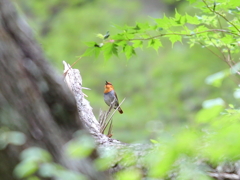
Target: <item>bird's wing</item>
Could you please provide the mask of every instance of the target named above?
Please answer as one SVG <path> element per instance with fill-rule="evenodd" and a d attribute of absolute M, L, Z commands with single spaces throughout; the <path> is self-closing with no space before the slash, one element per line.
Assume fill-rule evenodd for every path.
<path fill-rule="evenodd" d="M 117 102 L 118 105 L 118 98 L 116 92 L 114 90 L 114 94 L 116 98 Z"/>

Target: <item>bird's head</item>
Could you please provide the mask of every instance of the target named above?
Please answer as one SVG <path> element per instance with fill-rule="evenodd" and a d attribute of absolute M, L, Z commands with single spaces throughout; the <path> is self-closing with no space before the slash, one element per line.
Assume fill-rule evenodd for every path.
<path fill-rule="evenodd" d="M 112 85 L 112 83 L 107 81 L 106 81 L 105 85 Z"/>

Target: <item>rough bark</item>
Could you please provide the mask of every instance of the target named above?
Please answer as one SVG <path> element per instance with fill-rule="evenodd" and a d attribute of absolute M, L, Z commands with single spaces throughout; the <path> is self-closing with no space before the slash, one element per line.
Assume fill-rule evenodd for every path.
<path fill-rule="evenodd" d="M 92 156 L 77 163 L 70 160 L 64 155 L 63 150 L 64 144 L 70 140 L 74 132 L 80 129 L 84 129 L 82 122 L 75 104 L 75 99 L 63 82 L 63 77 L 56 73 L 49 63 L 44 58 L 41 49 L 35 41 L 33 37 L 30 29 L 24 20 L 19 17 L 12 3 L 8 0 L 0 0 L 0 91 L 0 122 L 1 128 L 7 128 L 13 131 L 19 131 L 25 134 L 27 138 L 27 142 L 22 146 L 9 145 L 4 149 L 0 151 L 0 169 L 1 179 L 11 180 L 17 178 L 13 176 L 13 169 L 19 161 L 18 157 L 21 151 L 27 147 L 36 146 L 47 149 L 51 154 L 56 162 L 71 170 L 75 171 L 82 172 L 91 179 L 108 179 L 104 173 L 98 172 L 93 168 L 92 161 L 97 156 Z"/>

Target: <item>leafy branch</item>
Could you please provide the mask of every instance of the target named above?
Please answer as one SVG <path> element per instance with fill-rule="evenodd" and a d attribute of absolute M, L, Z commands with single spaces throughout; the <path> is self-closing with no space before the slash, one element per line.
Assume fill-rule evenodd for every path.
<path fill-rule="evenodd" d="M 234 35 L 240 36 L 239 34 L 235 33 L 222 29 L 211 29 L 207 30 L 199 32 L 194 32 L 189 34 L 179 33 L 171 33 L 161 34 L 147 38 L 138 38 L 128 39 L 128 41 L 141 40 L 149 40 L 160 37 L 167 36 L 179 35 L 180 36 L 193 36 L 199 34 L 201 34 L 209 32 L 222 32 Z M 117 41 L 122 41 L 126 39 L 121 39 L 123 40 L 119 40 Z"/>
<path fill-rule="evenodd" d="M 219 12 L 215 11 L 217 5 L 214 2 L 214 7 L 212 8 L 207 4 L 205 0 L 201 0 L 204 4 L 214 15 L 204 14 L 192 16 L 188 14 L 182 15 L 176 11 L 174 17 L 166 17 L 154 19 L 156 23 L 153 26 L 148 23 L 137 23 L 133 27 L 125 25 L 123 27 L 115 25 L 115 27 L 123 31 L 111 37 L 109 32 L 105 35 L 99 35 L 97 36 L 104 40 L 99 44 L 95 42 L 90 42 L 88 45 L 89 47 L 83 56 L 91 56 L 93 55 L 97 58 L 102 51 L 105 59 L 108 60 L 113 55 L 118 56 L 119 52 L 124 53 L 129 60 L 135 53 L 135 48 L 142 48 L 144 44 L 143 40 L 148 42 L 147 46 L 154 48 L 157 52 L 165 41 L 160 37 L 165 37 L 169 39 L 173 45 L 177 42 L 182 42 L 183 38 L 187 39 L 186 43 L 189 43 L 191 47 L 195 45 L 200 44 L 205 47 L 213 47 L 218 49 L 222 56 L 212 53 L 229 64 L 230 60 L 234 64 L 230 53 L 237 53 L 239 52 L 238 48 L 240 39 L 239 21 L 229 19 Z M 222 26 L 218 17 L 222 17 L 230 26 Z M 227 7 L 224 8 L 226 14 L 228 11 Z M 202 12 L 204 12 L 204 7 L 201 8 Z M 224 52 L 229 55 L 225 57 Z M 159 30 L 164 32 L 159 34 Z"/>
<path fill-rule="evenodd" d="M 223 15 L 220 13 L 216 11 L 215 12 L 215 8 L 213 9 L 210 8 L 208 4 L 207 4 L 205 0 L 202 0 L 203 2 L 210 11 L 218 15 L 224 19 L 224 20 L 230 24 L 239 32 L 240 32 L 240 30 L 236 27 L 238 26 L 236 26 Z"/>

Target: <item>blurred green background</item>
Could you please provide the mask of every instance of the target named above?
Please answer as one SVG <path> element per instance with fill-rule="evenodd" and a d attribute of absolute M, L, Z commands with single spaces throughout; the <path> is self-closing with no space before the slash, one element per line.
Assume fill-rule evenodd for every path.
<path fill-rule="evenodd" d="M 170 42 L 162 38 L 163 47 L 157 52 L 149 48 L 145 48 L 137 50 L 137 55 L 129 60 L 122 54 L 118 57 L 113 57 L 108 61 L 104 61 L 102 54 L 97 60 L 92 57 L 83 57 L 74 67 L 80 70 L 83 80 L 83 86 L 91 89 L 91 91 L 84 90 L 87 95 L 96 117 L 98 118 L 100 109 L 107 111 L 108 107 L 103 100 L 103 94 L 104 84 L 106 80 L 112 82 L 118 95 L 119 100 L 126 99 L 122 106 L 124 114 L 116 113 L 114 117 L 113 138 L 118 139 L 124 142 L 132 142 L 147 141 L 151 138 L 155 138 L 161 131 L 170 131 L 176 128 L 192 124 L 196 113 L 202 106 L 203 101 L 209 99 L 214 99 L 220 97 L 224 100 L 226 104 L 231 103 L 236 105 L 237 101 L 233 96 L 234 89 L 237 85 L 234 76 L 224 80 L 221 87 L 210 86 L 205 83 L 205 79 L 210 75 L 228 68 L 228 66 L 206 49 L 199 46 L 191 48 L 185 43 L 177 43 L 172 47 Z M 140 0 L 118 0 L 114 1 L 108 0 L 103 1 L 97 0 L 50 0 L 46 1 L 40 0 L 16 0 L 15 2 L 23 16 L 24 16 L 31 27 L 47 58 L 56 68 L 61 74 L 63 69 L 62 62 L 64 60 L 71 64 L 77 60 L 77 56 L 80 56 L 87 48 L 84 42 L 95 41 L 100 43 L 101 39 L 97 38 L 98 33 L 105 34 L 108 30 L 111 34 L 115 34 L 119 31 L 114 27 L 115 24 L 121 26 L 125 24 L 132 26 L 137 22 L 146 22 L 155 23 L 151 17 L 160 18 L 165 14 L 170 17 L 176 10 L 180 13 L 196 14 L 195 9 L 185 1 L 181 1 L 165 0 L 167 1 L 151 0 L 146 1 Z"/>

